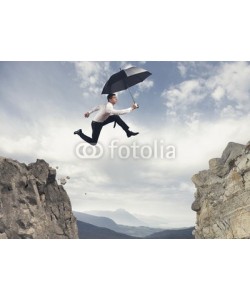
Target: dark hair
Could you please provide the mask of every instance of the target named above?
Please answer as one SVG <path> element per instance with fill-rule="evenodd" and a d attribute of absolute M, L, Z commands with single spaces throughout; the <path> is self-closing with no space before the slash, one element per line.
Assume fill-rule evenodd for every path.
<path fill-rule="evenodd" d="M 115 94 L 111 93 L 113 94 L 108 94 L 107 98 L 108 102 L 112 97 L 116 95 L 117 94 Z"/>

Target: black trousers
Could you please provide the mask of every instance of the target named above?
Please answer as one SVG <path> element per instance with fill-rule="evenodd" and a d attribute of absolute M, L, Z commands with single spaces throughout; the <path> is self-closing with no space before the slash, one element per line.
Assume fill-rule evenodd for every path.
<path fill-rule="evenodd" d="M 92 127 L 92 136 L 91 138 L 82 133 L 78 135 L 84 140 L 92 145 L 96 145 L 98 141 L 100 133 L 101 133 L 102 127 L 110 123 L 115 122 L 126 132 L 128 132 L 128 125 L 117 115 L 111 115 L 113 116 L 109 116 L 104 122 L 98 122 L 92 121 L 91 125 Z"/>

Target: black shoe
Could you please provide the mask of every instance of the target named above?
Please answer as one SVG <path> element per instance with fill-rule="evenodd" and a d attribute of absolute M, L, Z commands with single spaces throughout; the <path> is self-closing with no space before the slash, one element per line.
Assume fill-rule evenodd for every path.
<path fill-rule="evenodd" d="M 134 136 L 139 134 L 139 132 L 137 132 L 127 131 L 127 137 L 129 137 Z"/>
<path fill-rule="evenodd" d="M 80 129 L 76 131 L 75 130 L 74 134 L 78 134 L 78 135 L 82 133 L 82 130 Z"/>

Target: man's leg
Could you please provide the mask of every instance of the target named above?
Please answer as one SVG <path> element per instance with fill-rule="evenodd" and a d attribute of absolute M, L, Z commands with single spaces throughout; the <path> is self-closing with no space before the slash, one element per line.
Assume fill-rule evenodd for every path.
<path fill-rule="evenodd" d="M 127 132 L 129 127 L 118 115 L 111 115 L 113 116 L 109 116 L 103 123 L 103 127 L 104 126 L 110 123 L 115 122 L 121 127 L 122 127 L 125 132 Z"/>
<path fill-rule="evenodd" d="M 139 133 L 135 133 L 129 130 L 129 126 L 119 117 L 121 116 L 115 115 L 111 115 L 113 116 L 109 116 L 103 123 L 103 127 L 104 126 L 110 123 L 115 122 L 125 131 L 128 137 L 133 136 L 131 135 L 136 135 Z"/>
<path fill-rule="evenodd" d="M 92 127 L 92 142 L 94 145 L 97 144 L 99 137 L 100 134 L 103 126 L 103 123 L 102 122 L 98 122 L 92 121 L 91 125 Z"/>
<path fill-rule="evenodd" d="M 91 138 L 83 133 L 81 129 L 78 129 L 80 130 L 74 132 L 74 134 L 78 134 L 83 140 L 92 145 L 96 145 L 98 141 L 99 137 L 103 124 L 104 123 L 94 122 L 93 120 L 91 124 L 92 128 L 92 138 Z"/>

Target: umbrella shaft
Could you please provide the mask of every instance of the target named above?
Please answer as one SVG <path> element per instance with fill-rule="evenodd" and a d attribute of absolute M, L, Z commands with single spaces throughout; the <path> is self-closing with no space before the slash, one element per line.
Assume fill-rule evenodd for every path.
<path fill-rule="evenodd" d="M 128 90 L 133 101 L 135 104 L 135 101 L 131 92 L 129 88 L 128 89 Z"/>

